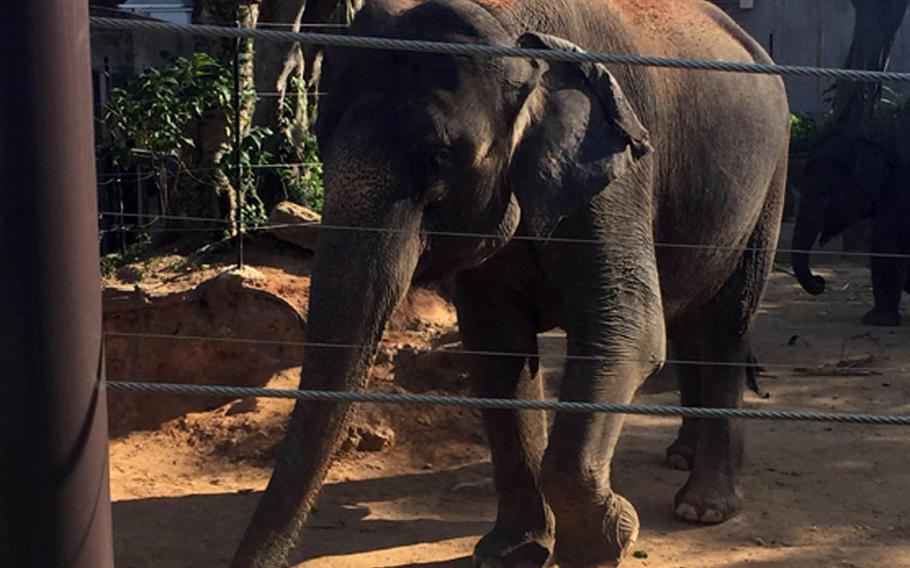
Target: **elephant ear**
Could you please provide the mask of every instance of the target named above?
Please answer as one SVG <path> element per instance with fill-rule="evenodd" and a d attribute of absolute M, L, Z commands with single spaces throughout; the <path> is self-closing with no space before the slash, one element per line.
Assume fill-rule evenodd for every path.
<path fill-rule="evenodd" d="M 551 234 L 562 218 L 589 201 L 616 179 L 628 172 L 632 165 L 652 150 L 649 135 L 616 80 L 604 66 L 596 63 L 548 62 L 535 60 L 531 64 L 539 70 L 532 80 L 524 106 L 516 121 L 513 133 L 513 151 L 509 175 L 510 183 L 522 209 L 522 223 L 530 234 L 541 237 Z M 536 33 L 526 33 L 517 40 L 520 47 L 581 52 L 579 47 L 563 39 Z"/>

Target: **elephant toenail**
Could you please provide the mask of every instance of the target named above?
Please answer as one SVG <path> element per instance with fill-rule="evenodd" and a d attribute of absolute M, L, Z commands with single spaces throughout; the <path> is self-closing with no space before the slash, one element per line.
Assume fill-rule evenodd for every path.
<path fill-rule="evenodd" d="M 691 505 L 686 503 L 682 503 L 676 508 L 676 512 L 677 516 L 689 521 L 698 521 L 699 517 L 698 513 L 695 507 Z"/>
<path fill-rule="evenodd" d="M 706 523 L 719 523 L 724 520 L 723 515 L 718 511 L 712 509 L 708 509 L 702 516 L 700 520 Z"/>

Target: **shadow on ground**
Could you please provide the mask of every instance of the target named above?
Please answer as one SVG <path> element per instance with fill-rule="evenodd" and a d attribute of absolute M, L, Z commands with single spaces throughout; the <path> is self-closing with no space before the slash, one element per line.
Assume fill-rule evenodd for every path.
<path fill-rule="evenodd" d="M 301 549 L 292 554 L 293 563 L 328 556 L 345 555 L 481 535 L 489 524 L 483 520 L 472 520 L 477 506 L 469 499 L 469 507 L 458 507 L 463 512 L 447 515 L 446 501 L 464 499 L 456 487 L 466 480 L 484 479 L 491 473 L 488 464 L 478 464 L 451 470 L 345 482 L 326 486 L 321 495 L 315 512 L 311 515 L 301 542 Z M 126 568 L 217 567 L 226 566 L 261 493 L 212 494 L 167 498 L 152 498 L 116 502 L 113 506 L 117 566 Z M 365 501 L 391 503 L 417 511 L 425 508 L 426 515 L 417 513 L 407 520 L 390 520 L 371 517 L 372 509 Z M 143 535 L 150 531 L 156 532 L 156 543 L 168 543 L 164 549 L 158 544 L 143 544 Z M 459 566 L 458 562 L 410 564 L 416 566 Z M 484 500 L 492 500 L 492 493 L 484 489 Z M 343 539 L 325 537 L 339 533 L 346 535 Z M 444 488 L 457 489 L 453 494 Z"/>

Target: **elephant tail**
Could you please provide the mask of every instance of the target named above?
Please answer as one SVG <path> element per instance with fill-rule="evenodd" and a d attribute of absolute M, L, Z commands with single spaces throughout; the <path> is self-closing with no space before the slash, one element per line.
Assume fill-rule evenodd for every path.
<path fill-rule="evenodd" d="M 761 388 L 758 382 L 758 376 L 761 368 L 755 355 L 750 351 L 746 358 L 746 383 L 748 388 L 758 396 L 763 399 L 770 398 L 770 393 Z"/>

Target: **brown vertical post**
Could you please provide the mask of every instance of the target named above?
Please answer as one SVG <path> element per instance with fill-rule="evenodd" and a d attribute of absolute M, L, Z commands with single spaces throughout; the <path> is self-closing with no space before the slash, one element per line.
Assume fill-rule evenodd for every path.
<path fill-rule="evenodd" d="M 95 173 L 94 169 L 88 4 L 85 0 L 30 0 L 5 11 L 0 26 L 0 310 L 0 566 L 14 568 L 109 568 L 113 565 L 107 451 L 106 403 L 102 382 L 101 318 Z"/>

